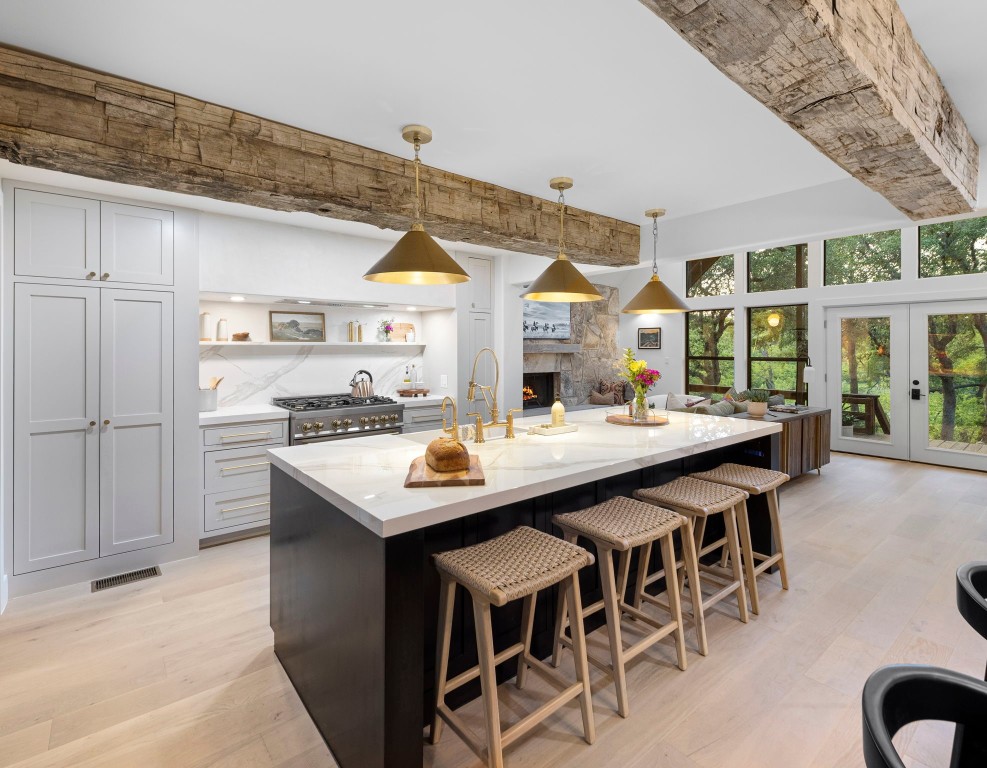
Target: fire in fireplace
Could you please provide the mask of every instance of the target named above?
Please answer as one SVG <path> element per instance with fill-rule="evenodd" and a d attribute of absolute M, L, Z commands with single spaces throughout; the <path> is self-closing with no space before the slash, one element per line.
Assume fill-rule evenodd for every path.
<path fill-rule="evenodd" d="M 558 373 L 524 373 L 523 378 L 522 400 L 524 408 L 544 407 L 550 406 L 554 401 L 554 396 L 558 389 Z"/>

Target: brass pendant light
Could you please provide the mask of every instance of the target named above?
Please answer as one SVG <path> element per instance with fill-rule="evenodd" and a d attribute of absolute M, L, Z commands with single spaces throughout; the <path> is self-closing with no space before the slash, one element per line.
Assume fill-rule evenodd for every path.
<path fill-rule="evenodd" d="M 657 219 L 665 214 L 665 209 L 649 209 L 644 214 L 653 219 L 653 274 L 648 282 L 622 310 L 623 313 L 636 314 L 658 314 L 684 312 L 688 311 L 687 305 L 659 279 L 657 265 L 657 242 L 658 236 Z"/>
<path fill-rule="evenodd" d="M 399 240 L 364 276 L 365 280 L 384 283 L 418 285 L 433 285 L 454 284 L 468 281 L 471 277 L 425 232 L 422 220 L 420 182 L 420 164 L 419 153 L 421 145 L 432 141 L 432 131 L 426 127 L 419 125 L 407 125 L 402 130 L 402 137 L 414 146 L 415 184 L 415 221 L 410 231 L 403 235 Z"/>
<path fill-rule="evenodd" d="M 558 202 L 559 206 L 559 249 L 555 261 L 532 283 L 521 297 L 530 300 L 544 302 L 581 302 L 602 300 L 603 297 L 569 260 L 565 253 L 564 224 L 565 209 L 564 190 L 573 187 L 573 179 L 566 177 L 557 177 L 550 180 L 550 186 L 559 192 Z"/>

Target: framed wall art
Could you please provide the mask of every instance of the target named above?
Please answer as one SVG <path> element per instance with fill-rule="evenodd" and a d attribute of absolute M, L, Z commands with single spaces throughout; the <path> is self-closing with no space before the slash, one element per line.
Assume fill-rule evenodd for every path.
<path fill-rule="evenodd" d="M 661 349 L 661 328 L 638 328 L 638 349 Z"/>

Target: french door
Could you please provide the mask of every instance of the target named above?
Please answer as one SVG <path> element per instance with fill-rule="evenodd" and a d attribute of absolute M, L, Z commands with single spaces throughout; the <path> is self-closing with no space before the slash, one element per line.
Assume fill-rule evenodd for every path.
<path fill-rule="evenodd" d="M 970 301 L 831 308 L 827 312 L 827 398 L 833 413 L 833 446 L 836 450 L 987 471 L 987 301 Z"/>

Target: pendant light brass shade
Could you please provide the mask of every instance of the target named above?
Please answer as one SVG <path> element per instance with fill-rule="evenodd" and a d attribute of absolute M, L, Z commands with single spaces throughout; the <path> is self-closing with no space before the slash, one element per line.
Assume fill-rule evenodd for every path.
<path fill-rule="evenodd" d="M 468 281 L 470 277 L 448 253 L 426 233 L 422 221 L 419 173 L 420 167 L 419 151 L 421 144 L 430 142 L 433 134 L 426 126 L 409 125 L 402 128 L 402 137 L 415 147 L 415 221 L 410 231 L 404 234 L 392 248 L 365 273 L 364 280 L 385 283 L 415 285 L 433 285 L 454 284 Z"/>
<path fill-rule="evenodd" d="M 657 219 L 665 213 L 665 209 L 650 209 L 644 213 L 653 220 L 653 274 L 646 284 L 622 310 L 622 313 L 633 314 L 662 314 L 684 312 L 688 311 L 688 306 L 658 277 L 657 262 Z"/>
<path fill-rule="evenodd" d="M 603 300 L 603 297 L 569 260 L 565 253 L 564 226 L 565 207 L 564 190 L 573 187 L 572 179 L 567 177 L 555 177 L 550 182 L 550 186 L 559 192 L 559 251 L 556 258 L 544 272 L 532 283 L 521 297 L 528 300 L 544 302 L 582 302 Z"/>
<path fill-rule="evenodd" d="M 453 284 L 469 281 L 470 277 L 417 223 L 410 232 L 405 233 L 393 247 L 364 275 L 364 279 L 375 282 L 414 285 L 430 285 Z"/>

